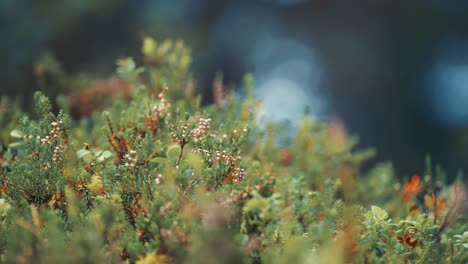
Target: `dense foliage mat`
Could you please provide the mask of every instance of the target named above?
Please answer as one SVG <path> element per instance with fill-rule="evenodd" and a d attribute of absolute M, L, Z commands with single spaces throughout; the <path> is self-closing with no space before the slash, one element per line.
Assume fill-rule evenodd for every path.
<path fill-rule="evenodd" d="M 448 186 L 443 172 L 428 161 L 426 170 L 400 183 L 390 164 L 378 164 L 366 174 L 360 170 L 361 164 L 372 157 L 373 150 L 353 150 L 357 140 L 348 136 L 339 122 L 323 122 L 304 115 L 303 122 L 293 135 L 281 124 L 273 124 L 261 117 L 261 104 L 252 95 L 253 77 L 246 76 L 242 96 L 228 91 L 219 77 L 213 84 L 214 104 L 202 106 L 189 70 L 190 54 L 182 42 L 168 40 L 160 42 L 148 37 L 143 42 L 141 68 L 130 58 L 119 59 L 116 75 L 106 80 L 96 80 L 58 97 L 57 104 L 62 110 L 56 111 L 47 97 L 39 91 L 34 96 L 36 112 L 28 116 L 21 112 L 15 103 L 5 98 L 0 103 L 0 141 L 4 146 L 0 153 L 0 262 L 24 263 L 277 263 L 463 263 L 467 261 L 468 236 L 466 208 L 466 189 L 460 177 Z M 46 62 L 36 68 L 39 77 L 57 77 Z M 58 84 L 73 79 L 68 76 L 56 79 Z"/>

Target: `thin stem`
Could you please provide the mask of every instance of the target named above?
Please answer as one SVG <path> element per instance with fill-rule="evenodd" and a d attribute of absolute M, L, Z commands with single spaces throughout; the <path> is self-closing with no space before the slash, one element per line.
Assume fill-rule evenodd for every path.
<path fill-rule="evenodd" d="M 419 203 L 421 206 L 424 214 L 427 214 L 427 208 L 424 201 L 422 197 L 418 195 L 416 195 L 416 198 Z"/>
<path fill-rule="evenodd" d="M 195 176 L 187 186 L 184 190 L 182 194 L 179 197 L 179 199 L 186 195 L 193 187 L 194 186 L 196 181 L 198 180 L 198 176 Z"/>
<path fill-rule="evenodd" d="M 184 148 L 186 144 L 185 139 L 183 139 L 180 145 L 181 147 L 180 153 L 179 154 L 178 159 L 176 163 L 177 167 L 178 166 L 181 160 L 183 153 Z"/>

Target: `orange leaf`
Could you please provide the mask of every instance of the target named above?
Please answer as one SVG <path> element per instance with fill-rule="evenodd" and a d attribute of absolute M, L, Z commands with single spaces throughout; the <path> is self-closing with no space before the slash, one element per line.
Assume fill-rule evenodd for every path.
<path fill-rule="evenodd" d="M 421 186 L 419 186 L 420 181 L 420 177 L 417 175 L 413 175 L 413 176 L 410 182 L 406 183 L 404 187 L 404 191 L 402 195 L 402 199 L 404 202 L 408 200 L 412 195 L 416 195 L 420 192 L 421 192 L 423 187 Z"/>

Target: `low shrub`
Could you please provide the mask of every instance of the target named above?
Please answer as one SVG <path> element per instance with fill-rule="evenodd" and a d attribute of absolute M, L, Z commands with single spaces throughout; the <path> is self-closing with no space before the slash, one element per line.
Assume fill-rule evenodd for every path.
<path fill-rule="evenodd" d="M 107 80 L 94 81 L 88 87 L 70 92 L 57 101 L 63 110 L 55 111 L 49 99 L 39 91 L 34 96 L 36 112 L 29 116 L 21 112 L 16 104 L 4 99 L 0 103 L 1 140 L 4 145 L 0 155 L 0 258 L 1 262 L 34 263 L 242 263 L 465 263 L 468 244 L 466 190 L 461 177 L 449 185 L 440 169 L 434 169 L 429 160 L 426 171 L 400 183 L 389 163 L 379 164 L 365 174 L 360 166 L 374 155 L 373 150 L 355 150 L 356 140 L 348 135 L 339 123 L 319 121 L 305 115 L 294 136 L 286 133 L 283 125 L 258 120 L 261 104 L 252 95 L 252 76 L 245 77 L 243 98 L 227 90 L 219 78 L 213 85 L 215 103 L 203 106 L 189 71 L 190 53 L 182 42 L 157 41 L 147 36 L 142 47 L 144 66 L 138 67 L 132 58 L 119 59 L 116 74 Z"/>

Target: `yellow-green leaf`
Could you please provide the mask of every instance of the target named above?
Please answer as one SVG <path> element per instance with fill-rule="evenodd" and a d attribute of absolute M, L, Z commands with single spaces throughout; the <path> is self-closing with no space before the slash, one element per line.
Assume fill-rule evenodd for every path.
<path fill-rule="evenodd" d="M 181 152 L 181 146 L 177 144 L 173 144 L 168 147 L 166 154 L 169 160 L 177 160 Z"/>
<path fill-rule="evenodd" d="M 16 129 L 10 132 L 10 136 L 16 138 L 23 138 L 24 134 L 22 131 Z"/>

